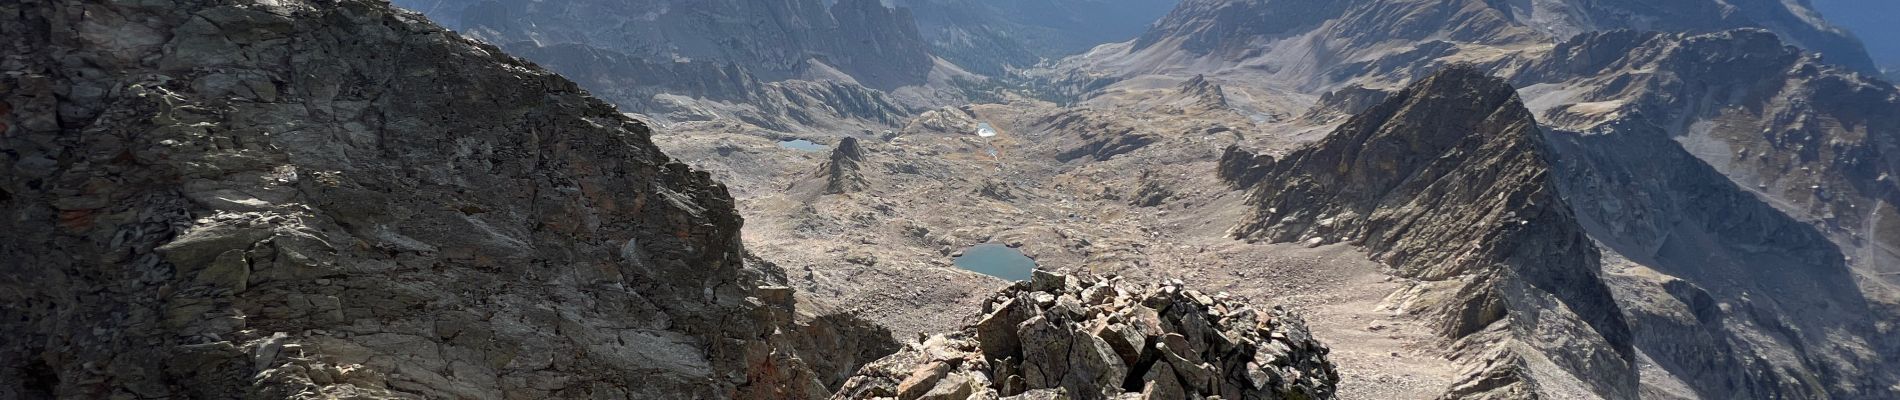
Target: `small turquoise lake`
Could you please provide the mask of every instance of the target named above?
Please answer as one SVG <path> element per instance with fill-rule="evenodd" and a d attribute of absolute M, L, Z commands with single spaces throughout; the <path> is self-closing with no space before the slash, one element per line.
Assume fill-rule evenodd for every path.
<path fill-rule="evenodd" d="M 820 152 L 828 150 L 829 146 L 821 144 L 804 139 L 794 139 L 790 140 L 783 140 L 777 143 L 782 148 L 808 152 Z"/>
<path fill-rule="evenodd" d="M 965 250 L 962 255 L 955 258 L 953 263 L 959 268 L 1011 281 L 1028 280 L 1036 266 L 1035 261 L 1016 249 L 1000 244 L 981 244 Z"/>

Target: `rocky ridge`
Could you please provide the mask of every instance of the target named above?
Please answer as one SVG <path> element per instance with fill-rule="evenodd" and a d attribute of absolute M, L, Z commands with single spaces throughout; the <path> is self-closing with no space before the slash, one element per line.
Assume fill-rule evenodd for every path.
<path fill-rule="evenodd" d="M 865 157 L 863 149 L 859 146 L 857 138 L 847 137 L 840 140 L 833 150 L 829 160 L 820 166 L 816 176 L 823 179 L 825 183 L 824 190 L 825 194 L 840 194 L 861 191 L 867 184 L 860 170 Z"/>
<path fill-rule="evenodd" d="M 1031 280 L 1016 283 L 985 301 L 982 319 L 958 332 L 931 336 L 861 370 L 834 398 L 960 399 L 971 398 L 1181 399 L 1216 396 L 1237 399 L 1331 399 L 1339 377 L 1326 357 L 1327 348 L 1312 338 L 1300 318 L 1280 310 L 1259 310 L 1227 301 L 1225 293 L 1207 295 L 1172 281 L 1153 286 L 1133 284 L 1117 277 L 1080 277 L 1038 271 Z"/>
<path fill-rule="evenodd" d="M 1900 176 L 1900 133 L 1900 90 L 1881 79 L 1838 68 L 1786 44 L 1764 30 L 1740 30 L 1698 35 L 1622 31 L 1583 35 L 1557 46 L 1550 55 L 1514 77 L 1552 127 L 1578 132 L 1648 124 L 1662 128 L 1659 132 L 1742 187 L 1751 189 L 1788 213 L 1812 221 L 1846 249 L 1857 249 L 1863 267 L 1900 262 L 1900 238 L 1886 232 L 1900 232 L 1900 212 L 1892 205 L 1900 202 L 1900 184 L 1887 177 Z"/>
<path fill-rule="evenodd" d="M 1882 327 L 1900 318 L 1892 301 L 1895 281 L 1886 272 L 1896 260 L 1892 199 L 1895 133 L 1896 91 L 1888 83 L 1828 64 L 1757 29 L 1696 35 L 1617 31 L 1584 35 L 1560 45 L 1545 59 L 1515 78 L 1557 140 L 1559 183 L 1590 234 L 1616 261 L 1609 279 L 1636 331 L 1636 348 L 1660 370 L 1646 373 L 1644 391 L 1716 398 L 1800 397 L 1819 392 L 1835 398 L 1892 398 L 1896 376 L 1884 372 L 1892 361 L 1862 356 L 1896 351 Z M 1761 302 L 1758 293 L 1799 293 Z"/>
<path fill-rule="evenodd" d="M 1278 158 L 1229 149 L 1222 162 L 1222 175 L 1249 193 L 1250 214 L 1231 230 L 1238 239 L 1313 244 L 1351 243 L 1364 247 L 1373 258 L 1394 268 L 1394 274 L 1414 282 L 1390 300 L 1435 322 L 1439 334 L 1458 343 L 1454 357 L 1474 366 L 1447 395 L 1470 398 L 1510 398 L 1530 396 L 1625 398 L 1634 395 L 1636 379 L 1628 325 L 1599 275 L 1599 255 L 1551 179 L 1550 151 L 1540 129 L 1511 86 L 1472 67 L 1454 67 L 1433 74 L 1351 119 L 1320 142 Z"/>

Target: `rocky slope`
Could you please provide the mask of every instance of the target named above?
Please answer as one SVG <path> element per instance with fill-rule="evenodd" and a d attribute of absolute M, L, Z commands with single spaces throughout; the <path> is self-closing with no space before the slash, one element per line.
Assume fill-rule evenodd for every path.
<path fill-rule="evenodd" d="M 1552 181 L 1549 149 L 1538 126 L 1509 85 L 1472 68 L 1451 68 L 1430 76 L 1351 119 L 1320 142 L 1277 159 L 1231 149 L 1221 165 L 1224 176 L 1251 193 L 1249 203 L 1255 210 L 1232 230 L 1241 239 L 1318 244 L 1350 242 L 1364 247 L 1372 257 L 1393 267 L 1395 274 L 1415 281 L 1394 300 L 1412 312 L 1428 315 L 1445 339 L 1459 342 L 1457 356 L 1474 367 L 1448 394 L 1456 397 L 1509 398 L 1528 395 L 1627 398 L 1634 394 L 1636 380 L 1628 326 L 1599 275 L 1598 254 Z"/>
<path fill-rule="evenodd" d="M 1612 126 L 1656 126 L 1655 134 L 1668 138 L 1740 186 L 1758 194 L 1788 214 L 1817 226 L 1850 253 L 1860 266 L 1890 273 L 1879 266 L 1899 265 L 1900 223 L 1893 205 L 1900 201 L 1900 186 L 1891 177 L 1900 175 L 1900 102 L 1900 90 L 1879 79 L 1833 67 L 1758 30 L 1741 30 L 1703 35 L 1641 33 L 1624 31 L 1585 35 L 1563 44 L 1514 78 L 1549 122 L 1565 130 L 1586 132 Z"/>
<path fill-rule="evenodd" d="M 833 149 L 828 160 L 820 165 L 811 176 L 812 186 L 821 187 L 818 191 L 823 194 L 843 194 L 863 191 L 868 184 L 862 171 L 865 163 L 865 154 L 856 138 L 847 137 L 840 140 Z M 794 191 L 799 191 L 795 186 Z"/>
<path fill-rule="evenodd" d="M 1893 360 L 1868 354 L 1892 354 L 1896 348 L 1883 327 L 1896 321 L 1892 267 L 1897 263 L 1893 217 L 1896 128 L 1892 116 L 1900 107 L 1895 89 L 1886 83 L 1825 64 L 1759 30 L 1742 30 L 1701 35 L 1614 32 L 1584 35 L 1562 45 L 1516 79 L 1560 138 L 1562 182 L 1592 237 L 1622 258 L 1612 283 L 1627 314 L 1639 323 L 1638 348 L 1659 367 L 1645 390 L 1685 392 L 1704 397 L 1802 397 L 1814 392 L 1837 398 L 1890 398 L 1896 376 L 1884 372 Z"/>
<path fill-rule="evenodd" d="M 1 4 L 0 145 L 0 256 L 16 264 L 0 276 L 0 397 L 387 398 L 805 398 L 825 396 L 840 375 L 890 339 L 851 317 L 799 317 L 777 268 L 743 257 L 739 218 L 723 186 L 663 154 L 650 143 L 648 127 L 583 94 L 573 83 L 376 1 L 151 1 L 135 3 L 29 0 Z"/>
<path fill-rule="evenodd" d="M 1338 378 L 1323 346 L 1310 336 L 1303 320 L 1282 310 L 1258 310 L 1228 301 L 1225 293 L 1210 295 L 1183 287 L 1179 280 L 1152 286 L 1132 284 L 1118 277 L 1086 278 L 1038 271 L 1032 280 L 1017 283 L 987 299 L 981 320 L 957 333 L 934 335 L 862 370 L 833 398 L 842 399 L 895 398 L 899 399 L 1032 398 L 1106 399 L 1111 398 L 1172 399 L 1212 397 L 1243 399 L 1317 399 L 1333 397 Z"/>

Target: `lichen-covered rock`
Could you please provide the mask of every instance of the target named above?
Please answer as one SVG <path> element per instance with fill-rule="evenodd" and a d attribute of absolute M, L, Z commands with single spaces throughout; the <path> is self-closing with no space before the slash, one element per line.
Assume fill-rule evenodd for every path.
<path fill-rule="evenodd" d="M 954 398 L 1066 398 L 1089 399 L 1130 398 L 1174 399 L 1218 396 L 1229 399 L 1331 399 L 1339 377 L 1326 356 L 1328 349 L 1311 337 L 1300 318 L 1281 309 L 1260 310 L 1183 287 L 1178 280 L 1150 286 L 1132 284 L 1117 277 L 1077 277 L 1037 271 L 1032 280 L 1018 283 L 991 297 L 979 322 L 958 332 L 933 336 L 897 354 L 868 365 L 846 383 L 834 399 L 895 398 L 909 400 L 947 394 Z"/>

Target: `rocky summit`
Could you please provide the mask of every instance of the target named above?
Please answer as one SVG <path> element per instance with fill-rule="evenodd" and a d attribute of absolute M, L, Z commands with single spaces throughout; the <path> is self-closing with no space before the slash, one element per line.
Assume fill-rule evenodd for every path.
<path fill-rule="evenodd" d="M 1311 399 L 1332 398 L 1339 378 L 1326 356 L 1328 350 L 1311 336 L 1302 319 L 1281 309 L 1260 310 L 1230 301 L 1226 293 L 1206 294 L 1171 280 L 1154 285 L 1135 284 L 1118 277 L 1082 277 L 1037 271 L 1031 280 L 1015 284 L 985 300 L 981 320 L 956 332 L 931 336 L 867 367 L 848 381 L 834 399 L 954 399 L 977 398 L 1036 399 L 1170 399 L 1195 398 L 1268 399 Z"/>

